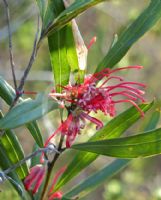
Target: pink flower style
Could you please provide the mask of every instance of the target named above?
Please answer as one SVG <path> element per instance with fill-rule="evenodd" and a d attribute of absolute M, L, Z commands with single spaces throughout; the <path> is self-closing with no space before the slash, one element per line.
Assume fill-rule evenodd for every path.
<path fill-rule="evenodd" d="M 63 196 L 62 192 L 59 191 L 54 193 L 47 199 L 49 200 L 62 199 L 62 195 Z"/>
<path fill-rule="evenodd" d="M 42 165 L 36 165 L 30 169 L 30 171 L 29 175 L 25 178 L 24 183 L 25 189 L 29 191 L 29 189 L 32 193 L 33 194 L 37 193 L 38 190 L 43 181 L 45 174 L 45 167 Z"/>
<path fill-rule="evenodd" d="M 137 82 L 123 81 L 125 80 L 121 77 L 113 74 L 121 70 L 134 69 L 141 69 L 143 66 L 129 66 L 112 70 L 107 68 L 99 72 L 92 75 L 87 76 L 82 84 L 69 85 L 65 86 L 66 87 L 61 86 L 63 89 L 61 94 L 52 92 L 48 95 L 54 99 L 58 97 L 63 101 L 64 101 L 71 105 L 67 107 L 69 114 L 67 118 L 50 137 L 46 140 L 45 147 L 57 133 L 61 133 L 62 135 L 66 136 L 66 147 L 68 148 L 71 146 L 80 130 L 84 128 L 86 120 L 88 120 L 95 124 L 97 130 L 103 127 L 103 123 L 99 120 L 95 118 L 90 116 L 90 112 L 95 111 L 93 112 L 102 111 L 106 115 L 113 117 L 116 115 L 116 106 L 117 104 L 126 102 L 131 104 L 136 107 L 136 109 L 140 112 L 141 116 L 145 116 L 143 112 L 138 106 L 136 102 L 141 99 L 141 102 L 145 102 L 145 99 L 143 97 L 144 91 L 139 88 L 145 88 L 145 85 L 141 83 Z M 117 83 L 113 85 L 108 84 L 113 78 Z M 103 82 L 99 82 L 103 80 Z"/>
<path fill-rule="evenodd" d="M 29 175 L 25 178 L 24 182 L 24 186 L 27 191 L 31 191 L 33 195 L 34 194 L 37 193 L 43 181 L 45 176 L 46 170 L 45 166 L 41 165 L 36 165 L 30 169 L 30 171 Z M 62 174 L 65 171 L 66 167 L 65 165 L 64 167 L 60 168 L 58 172 L 55 175 L 49 191 L 48 194 L 48 200 L 61 199 L 63 194 L 62 193 L 61 191 L 54 192 L 54 193 L 52 192 L 54 189 L 56 183 L 58 179 Z"/>

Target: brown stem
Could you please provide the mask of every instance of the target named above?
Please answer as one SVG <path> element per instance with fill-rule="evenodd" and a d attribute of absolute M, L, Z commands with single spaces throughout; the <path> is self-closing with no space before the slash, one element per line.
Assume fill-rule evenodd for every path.
<path fill-rule="evenodd" d="M 9 55 L 11 67 L 13 79 L 15 91 L 17 90 L 17 85 L 15 71 L 15 66 L 13 58 L 12 45 L 12 37 L 10 23 L 10 13 L 8 4 L 7 0 L 3 0 L 4 2 L 5 7 L 6 11 L 7 23 L 8 30 L 9 46 Z"/>
<path fill-rule="evenodd" d="M 48 169 L 44 185 L 42 193 L 41 198 L 40 200 L 45 200 L 46 198 L 47 193 L 47 189 L 49 185 L 50 178 L 53 168 L 54 167 L 57 160 L 61 154 L 56 153 L 52 162 L 48 164 Z M 64 137 L 65 136 L 61 135 L 60 142 L 59 141 L 58 151 L 62 152 L 61 151 L 64 139 Z"/>
<path fill-rule="evenodd" d="M 20 81 L 20 83 L 18 87 L 17 88 L 16 93 L 17 91 L 16 96 L 11 106 L 11 108 L 15 105 L 21 95 L 22 95 L 23 91 L 22 92 L 23 88 L 23 87 L 25 83 L 25 81 L 27 77 L 32 66 L 34 61 L 35 61 L 36 56 L 40 45 L 41 39 L 37 39 L 39 38 L 39 31 L 40 27 L 39 16 L 38 17 L 38 22 L 37 29 L 34 41 L 33 48 L 29 62 Z"/>

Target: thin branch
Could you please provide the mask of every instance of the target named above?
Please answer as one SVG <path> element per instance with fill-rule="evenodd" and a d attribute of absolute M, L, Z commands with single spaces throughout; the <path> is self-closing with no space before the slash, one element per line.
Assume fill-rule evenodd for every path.
<path fill-rule="evenodd" d="M 13 58 L 12 45 L 12 37 L 10 23 L 10 14 L 9 7 L 7 1 L 8 0 L 3 0 L 5 7 L 6 11 L 7 23 L 8 30 L 9 44 L 9 55 L 11 67 L 13 79 L 15 91 L 17 91 L 17 85 L 15 71 L 15 66 Z"/>
<path fill-rule="evenodd" d="M 24 164 L 26 161 L 34 157 L 43 152 L 44 152 L 44 151 L 43 147 L 42 149 L 40 149 L 27 156 L 23 159 L 19 161 L 19 162 L 14 165 L 13 165 L 9 168 L 3 171 L 3 173 L 7 174 L 13 171 L 17 168 Z"/>
<path fill-rule="evenodd" d="M 26 79 L 33 64 L 33 63 L 35 60 L 37 53 L 37 52 L 39 48 L 40 42 L 41 40 L 39 38 L 40 24 L 39 15 L 38 18 L 37 29 L 34 41 L 33 48 L 30 59 L 28 64 L 20 81 L 20 83 L 18 87 L 16 92 L 16 96 L 11 106 L 11 108 L 15 105 L 19 98 L 22 94 L 23 93 L 23 89 L 25 82 Z"/>
<path fill-rule="evenodd" d="M 30 154 L 23 159 L 21 160 L 17 163 L 13 165 L 9 168 L 3 171 L 3 174 L 7 175 L 8 174 L 13 171 L 17 168 L 24 164 L 26 161 L 38 155 L 39 154 L 41 154 L 43 152 L 49 153 L 53 153 L 53 152 L 59 155 L 60 153 L 55 147 L 53 144 L 49 144 L 48 146 L 44 148 L 40 148 L 36 151 Z"/>
<path fill-rule="evenodd" d="M 24 74 L 20 82 L 20 84 L 18 88 L 20 92 L 22 90 L 26 79 L 29 72 L 36 57 L 37 52 L 38 48 L 37 49 L 38 39 L 40 28 L 40 22 L 39 17 L 38 15 L 38 20 L 37 31 L 35 37 L 33 48 L 32 52 L 28 65 L 25 70 L 24 73 Z"/>
<path fill-rule="evenodd" d="M 61 154 L 56 153 L 51 163 L 48 163 L 48 169 L 44 185 L 43 190 L 41 195 L 41 199 L 39 200 L 45 200 L 46 198 L 47 189 L 49 184 L 51 174 L 57 160 Z M 64 139 L 64 135 L 61 135 L 58 147 L 58 151 L 62 153 L 62 151 L 61 151 Z"/>
<path fill-rule="evenodd" d="M 58 152 L 61 152 L 58 154 L 57 152 L 55 155 L 52 161 L 53 162 L 48 163 L 48 169 L 44 185 L 41 196 L 41 200 L 45 199 L 46 197 L 47 190 L 49 183 L 51 174 L 56 162 L 60 155 L 60 153 L 64 153 L 62 152 L 66 150 L 66 148 L 62 150 L 62 147 L 64 139 L 64 135 L 61 135 L 60 140 L 58 146 Z M 63 123 L 63 114 L 61 109 L 59 109 L 60 119 L 61 117 L 61 123 Z"/>

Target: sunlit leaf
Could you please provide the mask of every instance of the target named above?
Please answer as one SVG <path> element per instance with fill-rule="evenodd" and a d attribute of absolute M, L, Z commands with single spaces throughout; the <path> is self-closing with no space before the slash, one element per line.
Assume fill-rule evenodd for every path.
<path fill-rule="evenodd" d="M 79 67 L 78 61 L 76 49 L 76 45 L 75 44 L 73 32 L 71 23 L 67 25 L 66 28 L 66 36 L 67 40 L 66 38 L 67 54 L 67 58 L 69 65 L 71 69 L 71 72 L 78 72 L 79 68 L 78 65 Z"/>
<path fill-rule="evenodd" d="M 3 170 L 7 169 L 12 166 L 12 163 L 6 155 L 6 152 L 4 148 L 0 142 L 0 168 Z M 14 171 L 13 171 L 8 174 L 7 175 L 9 176 L 19 184 L 23 190 L 23 185 L 16 172 Z M 22 192 L 18 186 L 18 185 L 13 184 L 13 182 L 9 180 L 10 182 L 19 194 L 21 196 L 22 196 Z"/>
<path fill-rule="evenodd" d="M 13 164 L 17 163 L 24 158 L 24 153 L 22 147 L 17 138 L 14 132 L 10 130 L 8 130 L 4 132 L 2 137 L 1 135 L 0 142 L 1 146 L 3 146 L 6 152 L 6 156 L 8 156 L 8 157 Z M 24 163 L 23 165 L 16 169 L 16 171 L 20 179 L 23 179 L 28 173 L 28 168 L 26 164 Z M 2 114 L 0 112 L 0 118 L 2 118 Z"/>
<path fill-rule="evenodd" d="M 64 28 L 57 32 L 53 34 L 48 37 L 48 41 L 50 53 L 50 57 L 53 71 L 55 85 L 64 86 L 68 84 L 69 83 L 70 69 L 67 58 L 67 54 L 66 43 L 65 44 L 66 38 L 66 27 L 64 27 Z M 61 87 L 57 87 L 57 91 L 59 92 L 61 91 Z M 65 38 L 65 42 L 64 40 Z"/>
<path fill-rule="evenodd" d="M 68 84 L 69 82 L 70 71 L 70 67 L 68 63 L 67 55 L 66 34 L 67 27 L 65 27 L 60 30 L 52 34 L 48 37 L 48 42 L 50 54 L 50 57 L 52 68 L 56 90 L 60 93 L 62 88 L 59 86 L 64 86 Z M 52 7 L 53 16 L 56 17 L 65 9 L 64 4 L 62 0 L 58 0 L 60 1 L 56 1 L 51 5 Z"/>

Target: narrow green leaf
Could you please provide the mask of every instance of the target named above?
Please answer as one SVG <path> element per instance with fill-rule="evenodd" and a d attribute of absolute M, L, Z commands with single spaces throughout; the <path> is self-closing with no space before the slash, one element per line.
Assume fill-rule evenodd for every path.
<path fill-rule="evenodd" d="M 0 138 L 0 142 L 1 146 L 3 146 L 6 152 L 6 156 L 9 158 L 12 163 L 13 164 L 17 163 L 24 158 L 24 153 L 21 145 L 18 140 L 18 139 L 13 131 L 9 130 L 7 130 Z M 23 179 L 28 173 L 28 168 L 26 164 L 23 164 L 23 165 L 16 169 L 16 171 L 20 179 Z M 3 117 L 2 113 L 0 111 L 0 119 L 4 118 Z"/>
<path fill-rule="evenodd" d="M 77 55 L 75 41 L 74 42 L 74 37 L 71 23 L 67 25 L 66 28 L 66 38 L 67 54 L 67 58 L 71 71 L 71 72 L 76 73 L 79 71 L 79 67 Z"/>
<path fill-rule="evenodd" d="M 104 140 L 95 142 L 91 142 L 74 145 L 71 147 L 74 149 L 82 150 L 83 151 L 92 152 L 98 154 L 122 158 L 130 158 L 145 157 L 157 155 L 161 153 L 161 128 L 155 130 L 136 135 L 123 138 L 120 138 L 108 140 Z"/>
<path fill-rule="evenodd" d="M 122 113 L 113 119 L 109 122 L 90 139 L 90 141 L 95 141 L 103 139 L 107 139 L 119 137 L 120 136 L 140 118 L 140 112 L 139 114 L 135 107 L 131 107 L 131 108 Z M 81 171 L 96 159 L 99 156 L 96 154 L 84 152 L 78 152 L 71 162 L 69 164 L 66 170 L 63 174 L 58 182 L 55 187 L 55 190 L 59 189 L 60 187 L 69 181 Z M 145 112 L 147 111 L 152 107 L 153 103 L 153 102 L 149 104 L 143 104 L 139 107 Z"/>
<path fill-rule="evenodd" d="M 36 0 L 37 4 L 39 8 L 40 14 L 42 21 L 44 21 L 44 18 L 47 7 L 47 3 L 46 0 Z"/>
<path fill-rule="evenodd" d="M 100 71 L 105 68 L 111 68 L 121 60 L 127 52 L 131 46 L 149 30 L 152 28 L 161 17 L 161 1 L 159 0 L 152 0 L 150 3 L 150 4 L 140 15 L 123 33 L 119 36 L 117 41 L 112 47 L 102 61 L 101 61 L 96 70 L 96 72 Z"/>
<path fill-rule="evenodd" d="M 86 179 L 73 188 L 68 192 L 65 194 L 64 195 L 62 199 L 66 198 L 64 197 L 69 197 L 71 198 L 76 196 L 80 196 L 78 197 L 81 198 L 85 196 L 101 184 L 106 181 L 121 170 L 122 169 L 130 162 L 130 160 L 118 159 L 117 159 L 109 165 L 109 164 L 102 169 L 101 169 L 97 172 Z M 156 110 L 151 116 L 148 120 L 147 125 L 144 130 L 147 131 L 149 131 L 155 128 L 156 128 L 157 125 L 160 117 L 158 110 Z"/>
<path fill-rule="evenodd" d="M 0 95 L 2 99 L 4 99 L 5 102 L 9 105 L 11 105 L 13 101 L 15 96 L 15 92 L 13 88 L 0 76 Z M 42 136 L 39 129 L 36 121 L 34 121 L 26 125 L 29 130 L 37 143 L 41 148 L 43 145 L 43 141 Z M 22 102 L 23 100 L 21 97 L 19 101 Z"/>
<path fill-rule="evenodd" d="M 52 34 L 48 37 L 48 42 L 50 54 L 50 58 L 52 67 L 53 74 L 54 76 L 54 80 L 57 92 L 61 92 L 61 87 L 59 86 L 64 86 L 68 84 L 69 82 L 70 71 L 70 67 L 68 63 L 67 55 L 67 51 L 66 40 L 67 40 L 66 35 L 67 27 L 65 27 L 58 31 Z M 56 17 L 65 9 L 64 4 L 62 0 L 60 0 L 52 3 L 51 8 L 52 8 L 53 16 Z"/>
<path fill-rule="evenodd" d="M 4 148 L 1 144 L 0 142 L 0 168 L 3 170 L 7 169 L 12 166 L 12 162 L 10 161 L 6 155 L 6 152 Z M 14 181 L 15 179 L 16 183 L 20 185 L 23 190 L 23 185 L 16 172 L 14 171 L 12 171 L 12 172 L 7 175 L 10 176 Z M 20 189 L 17 185 L 13 184 L 13 182 L 9 180 L 10 182 L 16 190 L 20 196 L 22 196 L 22 191 L 20 191 Z M 25 195 L 25 191 L 23 191 L 23 192 Z"/>
<path fill-rule="evenodd" d="M 11 105 L 12 101 L 13 102 L 15 95 L 14 89 L 0 76 L 0 97 L 9 105 Z"/>
<path fill-rule="evenodd" d="M 40 163 L 40 160 L 41 154 L 38 154 L 38 155 L 31 158 L 31 163 L 30 168 Z M 39 146 L 35 143 L 33 146 L 32 152 L 36 152 L 39 148 Z"/>
<path fill-rule="evenodd" d="M 117 159 L 110 164 L 105 167 L 92 175 L 93 176 L 88 177 L 85 181 L 83 181 L 77 186 L 70 191 L 66 193 L 62 199 L 65 198 L 79 197 L 79 198 L 84 196 L 92 190 L 96 188 L 100 184 L 103 182 L 108 180 L 109 179 L 124 168 L 128 164 L 130 160 Z"/>
<path fill-rule="evenodd" d="M 17 127 L 28 123 L 34 120 L 38 119 L 47 113 L 53 110 L 54 109 L 58 108 L 58 104 L 52 100 L 48 100 L 47 102 L 44 95 L 40 95 L 34 100 L 28 99 L 22 102 L 17 105 L 5 115 L 3 119 L 0 120 L 0 129 L 12 129 Z"/>
<path fill-rule="evenodd" d="M 44 15 L 43 24 L 43 28 L 42 32 L 44 32 L 49 25 L 51 25 L 54 20 L 64 9 L 64 4 L 62 0 L 48 0 L 48 5 L 46 7 L 46 11 Z"/>
<path fill-rule="evenodd" d="M 76 1 L 70 6 L 58 15 L 58 16 L 49 27 L 43 35 L 43 36 L 52 34 L 54 32 L 61 29 L 64 26 L 71 20 L 81 13 L 88 9 L 89 8 L 95 5 L 104 1 L 106 0 L 78 0 L 80 1 Z"/>
<path fill-rule="evenodd" d="M 32 135 L 36 142 L 39 146 L 39 147 L 43 147 L 44 145 L 43 144 L 43 140 L 42 135 L 39 128 L 38 123 L 36 121 L 32 121 L 32 123 L 26 124 L 26 126 Z"/>
<path fill-rule="evenodd" d="M 64 28 L 48 37 L 48 41 L 50 53 L 50 56 L 52 67 L 54 77 L 55 85 L 64 86 L 68 84 L 69 83 L 70 69 L 67 58 L 66 39 L 66 27 L 64 27 Z M 58 92 L 61 92 L 61 87 L 58 87 L 56 88 Z"/>

